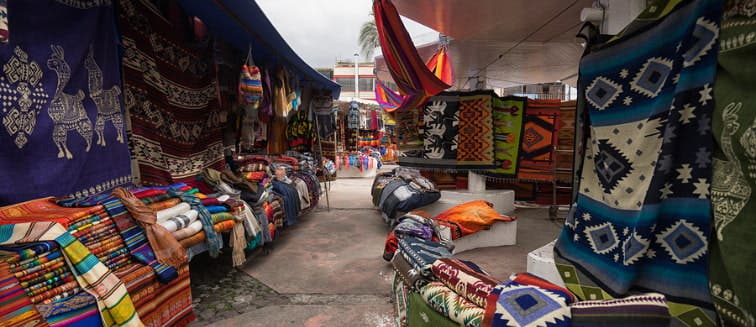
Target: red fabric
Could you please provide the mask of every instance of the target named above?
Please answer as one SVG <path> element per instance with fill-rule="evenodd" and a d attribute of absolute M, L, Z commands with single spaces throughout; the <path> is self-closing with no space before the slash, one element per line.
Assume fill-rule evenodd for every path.
<path fill-rule="evenodd" d="M 167 190 L 157 189 L 149 189 L 145 190 L 133 193 L 136 197 L 141 199 L 167 193 Z"/>
<path fill-rule="evenodd" d="M 404 101 L 396 110 L 418 108 L 430 97 L 450 87 L 430 71 L 419 55 L 409 34 L 403 24 L 397 10 L 390 0 L 374 0 L 373 9 L 383 55 L 391 75 L 401 94 L 405 96 Z"/>

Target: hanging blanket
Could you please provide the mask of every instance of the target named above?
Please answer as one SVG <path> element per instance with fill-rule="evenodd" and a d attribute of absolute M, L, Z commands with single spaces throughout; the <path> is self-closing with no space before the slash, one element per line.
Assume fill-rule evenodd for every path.
<path fill-rule="evenodd" d="M 547 181 L 553 180 L 554 169 L 555 147 L 558 141 L 558 133 L 560 106 L 559 100 L 528 100 L 528 104 L 524 119 L 519 162 L 519 171 L 517 175 L 519 179 L 525 179 Z"/>
<path fill-rule="evenodd" d="M 458 137 L 458 144 L 456 162 L 457 167 L 463 169 L 486 169 L 493 168 L 494 160 L 493 117 L 493 99 L 497 96 L 491 91 L 479 91 L 460 95 Z"/>
<path fill-rule="evenodd" d="M 126 288 L 118 278 L 89 252 L 86 247 L 67 232 L 64 227 L 59 224 L 50 222 L 40 223 L 33 222 L 10 225 L 0 225 L 0 244 L 11 244 L 42 241 L 54 241 L 58 243 L 64 254 L 70 267 L 75 274 L 78 285 L 97 298 L 101 316 L 105 325 L 126 326 L 143 326 L 135 310 Z"/>
<path fill-rule="evenodd" d="M 511 96 L 503 98 L 493 97 L 494 156 L 495 160 L 494 165 L 494 169 L 485 174 L 489 176 L 503 178 L 515 178 L 518 171 L 521 137 L 523 132 L 524 120 L 527 104 L 527 98 Z"/>
<path fill-rule="evenodd" d="M 756 148 L 756 100 L 754 96 L 756 81 L 756 37 L 756 3 L 750 1 L 750 12 L 747 1 L 732 1 L 741 5 L 730 8 L 727 12 L 735 16 L 725 19 L 722 24 L 718 71 L 714 89 L 715 107 L 713 115 L 713 131 L 716 144 L 713 163 L 712 198 L 715 232 L 711 239 L 709 274 L 712 296 L 722 324 L 728 326 L 756 326 L 756 288 L 754 284 L 753 258 L 756 258 L 756 248 L 750 245 L 756 232 Z M 710 153 L 701 152 L 704 161 Z M 702 130 L 709 125 L 699 125 Z M 702 117 L 700 124 L 705 122 Z"/>
<path fill-rule="evenodd" d="M 430 97 L 439 93 L 451 86 L 437 76 L 451 81 L 451 73 L 449 67 L 444 67 L 443 58 L 432 59 L 429 64 L 440 63 L 441 67 L 432 71 L 422 62 L 409 34 L 403 24 L 397 10 L 390 0 L 376 0 L 373 4 L 373 11 L 383 55 L 390 72 L 401 94 L 405 96 L 402 102 L 395 110 L 399 111 L 418 108 Z M 444 57 L 446 52 L 441 52 Z"/>
<path fill-rule="evenodd" d="M 521 273 L 511 276 L 508 281 L 497 285 L 488 297 L 483 326 L 500 327 L 516 326 L 521 327 L 570 327 L 571 313 L 569 305 L 575 301 L 575 297 L 567 290 L 528 273 Z"/>
<path fill-rule="evenodd" d="M 555 248 L 557 268 L 568 287 L 582 299 L 604 299 L 623 296 L 635 290 L 655 291 L 667 296 L 676 325 L 713 326 L 715 319 L 708 287 L 708 245 L 712 219 L 710 198 L 712 138 L 710 124 L 713 111 L 712 91 L 716 62 L 721 2 L 713 0 L 666 1 L 651 7 L 614 40 L 591 47 L 580 63 L 580 78 L 586 86 L 579 94 L 584 95 L 591 126 L 576 204 L 570 212 Z"/>
<path fill-rule="evenodd" d="M 216 102 L 216 95 L 211 62 L 211 47 L 188 44 L 181 29 L 186 27 L 185 20 L 170 21 L 159 15 L 159 9 L 154 7 L 151 1 L 143 0 L 118 0 L 120 28 L 122 33 L 125 106 L 130 120 L 131 148 L 135 165 L 138 169 L 135 178 L 138 183 L 155 184 L 168 184 L 178 181 L 192 179 L 207 167 L 222 169 L 224 161 L 219 107 Z"/>
<path fill-rule="evenodd" d="M 87 195 L 107 190 L 131 182 L 128 147 L 125 137 L 117 49 L 114 10 L 109 1 L 99 1 L 86 5 L 79 1 L 26 0 L 9 2 L 9 11 L 15 19 L 9 20 L 14 37 L 0 49 L 0 94 L 3 109 L 0 113 L 0 159 L 0 178 L 9 186 L 0 189 L 0 206 L 45 196 L 56 196 L 72 194 Z M 74 25 L 70 17 L 76 17 Z"/>
<path fill-rule="evenodd" d="M 443 93 L 433 97 L 425 104 L 423 112 L 423 122 L 425 125 L 423 137 L 423 155 L 422 166 L 426 167 L 451 168 L 455 167 L 457 155 L 459 132 L 458 134 L 459 116 L 459 93 Z"/>

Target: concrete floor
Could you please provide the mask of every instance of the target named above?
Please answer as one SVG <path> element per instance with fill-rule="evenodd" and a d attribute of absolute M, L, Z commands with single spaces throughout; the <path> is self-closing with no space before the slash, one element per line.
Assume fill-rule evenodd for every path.
<path fill-rule="evenodd" d="M 226 283 L 218 283 L 214 286 L 193 284 L 193 292 L 201 297 L 194 309 L 200 313 L 200 320 L 192 325 L 229 326 L 391 326 L 393 314 L 390 298 L 391 266 L 381 258 L 386 235 L 389 231 L 376 209 L 372 207 L 370 195 L 371 179 L 341 179 L 332 184 L 329 196 L 331 209 L 327 210 L 324 196 L 321 208 L 301 218 L 298 224 L 286 230 L 274 244 L 274 250 L 267 256 L 256 255 L 237 271 L 244 273 L 227 272 Z M 560 224 L 549 219 L 547 209 L 522 209 L 515 212 L 518 219 L 518 245 L 473 250 L 461 253 L 457 256 L 476 263 L 496 278 L 506 279 L 511 273 L 525 271 L 527 253 L 554 239 L 561 228 Z M 221 314 L 216 310 L 209 314 L 206 308 L 213 305 L 212 298 L 223 299 L 229 293 L 237 300 L 225 304 L 229 313 Z M 239 291 L 250 284 L 250 292 L 262 292 L 261 295 L 245 295 L 247 291 Z M 212 264 L 202 263 L 197 269 L 215 269 Z M 233 284 L 236 289 L 223 291 L 224 284 Z M 193 276 L 201 276 L 203 272 L 195 273 L 195 264 L 191 267 Z"/>

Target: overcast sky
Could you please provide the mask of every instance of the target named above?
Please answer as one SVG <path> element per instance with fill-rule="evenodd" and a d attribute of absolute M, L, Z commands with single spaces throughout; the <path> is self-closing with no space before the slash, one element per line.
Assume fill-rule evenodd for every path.
<path fill-rule="evenodd" d="M 363 23 L 374 18 L 370 14 L 372 10 L 372 0 L 327 0 L 323 1 L 301 0 L 256 0 L 275 27 L 295 52 L 312 67 L 333 67 L 337 59 L 352 59 L 355 52 L 359 52 L 358 37 L 360 28 Z M 405 24 L 416 45 L 431 42 L 437 39 L 437 32 L 422 25 L 408 19 L 404 19 Z"/>

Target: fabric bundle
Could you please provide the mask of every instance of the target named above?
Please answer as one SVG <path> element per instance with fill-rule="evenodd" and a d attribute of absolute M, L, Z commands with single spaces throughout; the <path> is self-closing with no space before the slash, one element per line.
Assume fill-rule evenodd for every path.
<path fill-rule="evenodd" d="M 722 2 L 714 0 L 664 1 L 664 11 L 659 5 L 650 7 L 617 36 L 599 44 L 591 44 L 580 63 L 580 93 L 584 101 L 580 102 L 590 122 L 577 199 L 554 248 L 557 268 L 566 285 L 582 299 L 607 299 L 625 296 L 639 289 L 664 294 L 669 300 L 675 324 L 693 326 L 716 323 L 709 286 L 709 249 L 712 226 L 711 203 L 712 168 L 707 156 L 713 152 L 711 121 L 715 104 L 712 94 L 717 64 L 717 49 Z"/>
<path fill-rule="evenodd" d="M 423 299 L 425 301 L 438 312 L 447 317 L 461 326 L 472 327 L 480 327 L 484 317 L 484 309 L 471 302 L 458 294 L 440 282 L 431 282 L 419 290 L 419 292 Z"/>
<path fill-rule="evenodd" d="M 527 273 L 512 275 L 509 280 L 496 286 L 488 298 L 483 325 L 495 327 L 517 326 L 524 327 L 570 327 L 571 313 L 569 305 L 575 301 L 575 297 L 567 290 Z"/>
<path fill-rule="evenodd" d="M 437 215 L 434 220 L 452 222 L 461 228 L 463 236 L 475 233 L 482 230 L 486 229 L 497 222 L 507 222 L 515 220 L 515 217 L 506 216 L 498 213 L 490 202 L 479 200 L 475 200 L 455 206 Z"/>
<path fill-rule="evenodd" d="M 439 312 L 424 300 L 423 296 L 416 292 L 409 292 L 409 303 L 407 313 L 407 326 L 434 327 L 460 327 L 459 323 L 450 319 L 446 316 Z"/>
<path fill-rule="evenodd" d="M 495 287 L 501 282 L 483 273 L 470 268 L 468 265 L 455 258 L 440 258 L 433 263 L 431 268 L 433 275 L 445 285 L 455 291 L 456 293 L 482 308 L 486 308 L 487 304 L 487 298 Z"/>
<path fill-rule="evenodd" d="M 451 252 L 441 244 L 413 237 L 406 237 L 399 240 L 399 248 L 400 252 L 409 263 L 415 269 L 424 276 L 432 276 L 431 267 L 432 263 L 439 258 L 448 257 L 452 257 Z"/>
<path fill-rule="evenodd" d="M 646 294 L 636 295 L 618 299 L 591 301 L 583 301 L 574 303 L 570 306 L 571 316 L 571 326 L 576 327 L 617 326 L 642 326 L 665 327 L 670 325 L 670 319 L 669 308 L 664 295 L 657 293 L 650 293 Z"/>

